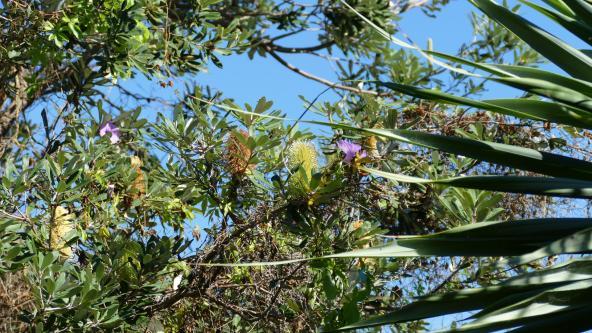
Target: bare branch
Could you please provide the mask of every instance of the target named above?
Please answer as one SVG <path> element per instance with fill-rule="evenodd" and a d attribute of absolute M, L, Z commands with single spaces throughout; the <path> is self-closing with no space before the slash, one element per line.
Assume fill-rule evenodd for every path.
<path fill-rule="evenodd" d="M 333 88 L 344 90 L 352 92 L 356 94 L 364 95 L 381 96 L 389 96 L 391 93 L 379 93 L 375 91 L 368 90 L 347 86 L 342 85 L 314 75 L 304 71 L 294 66 L 287 62 L 282 58 L 270 47 L 266 45 L 266 49 L 269 54 L 281 64 L 285 67 L 298 74 L 307 78 L 318 82 Z"/>

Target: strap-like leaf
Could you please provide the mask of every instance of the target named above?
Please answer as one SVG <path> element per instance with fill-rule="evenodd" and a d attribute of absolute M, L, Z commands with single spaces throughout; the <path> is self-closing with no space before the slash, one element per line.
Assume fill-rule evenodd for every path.
<path fill-rule="evenodd" d="M 554 36 L 527 20 L 490 0 L 471 0 L 471 2 L 491 18 L 504 26 L 548 59 L 574 77 L 588 81 L 592 81 L 592 59 L 587 56 L 575 48 L 563 42 Z"/>
<path fill-rule="evenodd" d="M 585 112 L 562 104 L 530 99 L 495 99 L 493 100 L 484 100 L 483 102 L 506 108 L 516 109 L 526 113 L 535 114 L 546 119 L 551 122 L 572 126 L 580 128 L 591 129 L 592 123 L 592 113 Z"/>
<path fill-rule="evenodd" d="M 420 299 L 393 312 L 360 321 L 340 328 L 335 331 L 345 331 L 392 324 L 437 317 L 449 314 L 458 313 L 482 309 L 488 305 L 507 297 L 518 295 L 524 298 L 528 298 L 560 284 L 549 284 L 542 286 L 531 286 L 527 285 L 523 286 L 501 287 L 496 286 L 463 290 L 442 295 L 436 295 Z"/>
<path fill-rule="evenodd" d="M 333 125 L 333 127 L 346 128 L 366 133 L 370 133 L 380 136 L 416 145 L 439 150 L 453 154 L 461 155 L 475 159 L 556 177 L 585 180 L 592 180 L 592 163 L 581 160 L 555 154 L 548 153 L 522 147 L 483 141 L 404 130 L 367 129 L 353 128 L 341 125 Z"/>
<path fill-rule="evenodd" d="M 585 0 L 565 0 L 565 4 L 574 12 L 575 16 L 580 20 L 588 23 L 592 22 L 592 4 L 591 4 Z"/>
<path fill-rule="evenodd" d="M 584 128 L 591 128 L 592 124 L 592 111 L 582 110 L 576 107 L 529 99 L 512 99 L 490 100 L 480 101 L 445 93 L 438 90 L 430 89 L 422 89 L 411 86 L 394 83 L 378 83 L 396 91 L 419 98 L 455 105 L 464 105 L 503 114 L 525 119 L 531 119 L 537 121 L 544 121 Z M 574 92 L 568 96 L 558 95 L 564 91 L 559 91 L 555 94 L 571 101 L 580 94 Z M 531 79 L 499 78 L 498 81 L 507 80 L 523 80 L 522 81 Z M 537 91 L 541 94 L 546 93 L 550 94 L 553 93 L 539 88 Z M 519 85 L 517 83 L 508 81 L 503 83 Z"/>
<path fill-rule="evenodd" d="M 589 44 L 592 45 L 592 27 L 586 24 L 577 20 L 573 17 L 568 16 L 560 12 L 548 9 L 530 1 L 519 0 L 524 4 L 530 7 L 551 19 L 562 26 L 573 34 Z"/>
<path fill-rule="evenodd" d="M 525 299 L 510 305 L 494 311 L 483 311 L 475 315 L 476 320 L 455 330 L 461 332 L 481 332 L 484 330 L 491 331 L 508 328 L 512 328 L 527 323 L 535 321 L 544 316 L 551 315 L 589 305 L 589 299 L 592 295 L 592 280 L 583 280 L 555 287 L 530 298 Z"/>
<path fill-rule="evenodd" d="M 592 280 L 592 259 L 580 259 L 566 262 L 541 270 L 525 273 L 493 286 L 460 290 L 440 295 L 433 295 L 425 297 L 421 297 L 416 301 L 396 311 L 357 322 L 339 329 L 341 330 L 350 330 L 436 317 L 448 314 L 484 309 L 485 313 L 511 305 L 540 294 L 545 291 L 560 286 L 583 280 Z"/>
<path fill-rule="evenodd" d="M 372 174 L 381 177 L 407 183 L 427 183 L 466 188 L 504 192 L 532 194 L 581 198 L 592 198 L 592 182 L 557 178 L 518 176 L 470 176 L 441 179 L 426 179 L 398 174 L 390 173 L 375 169 L 362 167 L 361 170 Z"/>
<path fill-rule="evenodd" d="M 588 332 L 592 327 L 592 321 L 590 321 L 590 313 L 592 313 L 592 305 L 587 306 L 570 308 L 568 310 L 538 318 L 535 320 L 524 324 L 518 328 L 510 331 L 512 333 L 528 333 L 551 332 Z"/>
<path fill-rule="evenodd" d="M 592 97 L 581 94 L 577 91 L 570 89 L 568 89 L 545 80 L 522 78 L 509 77 L 505 78 L 492 78 L 492 80 L 520 89 L 567 104 L 575 108 L 592 113 Z"/>
<path fill-rule="evenodd" d="M 434 51 L 430 51 L 429 54 L 461 64 L 470 66 L 500 77 L 513 77 L 528 78 L 542 80 L 555 84 L 559 86 L 573 90 L 586 95 L 592 98 L 592 84 L 586 81 L 562 75 L 552 72 L 532 67 L 511 65 L 499 64 L 487 64 L 474 62 L 458 57 Z"/>
<path fill-rule="evenodd" d="M 500 261 L 497 265 L 497 267 L 502 267 L 506 265 L 517 266 L 552 255 L 570 253 L 587 253 L 592 251 L 592 228 L 588 229 L 585 229 L 557 240 L 535 251 L 516 257 Z"/>

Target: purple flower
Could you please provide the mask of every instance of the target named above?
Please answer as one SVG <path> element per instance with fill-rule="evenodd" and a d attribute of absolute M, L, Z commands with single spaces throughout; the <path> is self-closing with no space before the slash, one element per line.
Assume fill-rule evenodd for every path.
<path fill-rule="evenodd" d="M 110 140 L 112 144 L 115 144 L 119 142 L 120 138 L 120 131 L 118 127 L 111 121 L 108 121 L 102 125 L 99 130 L 99 135 L 102 137 L 106 135 L 108 132 L 110 135 Z"/>
<path fill-rule="evenodd" d="M 366 157 L 367 155 L 365 151 L 363 151 L 361 145 L 352 142 L 348 140 L 339 140 L 337 143 L 338 148 L 345 154 L 344 161 L 350 164 L 355 157 L 362 158 Z"/>

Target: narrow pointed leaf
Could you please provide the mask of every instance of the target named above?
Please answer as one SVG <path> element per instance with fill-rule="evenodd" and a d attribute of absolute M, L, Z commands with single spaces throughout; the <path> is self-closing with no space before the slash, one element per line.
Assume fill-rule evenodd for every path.
<path fill-rule="evenodd" d="M 573 332 L 585 332 L 592 329 L 592 321 L 590 321 L 590 313 L 592 313 L 592 305 L 586 305 L 588 306 L 579 307 L 551 315 L 540 318 L 533 322 L 527 323 L 516 329 L 509 331 L 511 333 L 524 333 L 529 332 L 533 333 L 546 332 L 566 332 L 566 326 Z"/>
<path fill-rule="evenodd" d="M 588 25 L 562 13 L 548 9 L 530 1 L 521 0 L 521 4 L 522 3 L 530 7 L 551 19 L 562 26 L 576 36 L 591 45 L 592 45 L 592 28 Z"/>
<path fill-rule="evenodd" d="M 592 22 L 592 5 L 584 0 L 567 0 L 565 2 L 579 19 L 584 22 Z"/>
<path fill-rule="evenodd" d="M 592 113 L 584 112 L 566 105 L 537 100 L 527 99 L 495 99 L 493 100 L 484 100 L 483 102 L 507 108 L 516 109 L 526 113 L 535 114 L 546 119 L 550 122 L 572 126 L 587 129 L 592 129 Z"/>
<path fill-rule="evenodd" d="M 544 2 L 558 11 L 567 16 L 572 17 L 576 14 L 565 4 L 565 1 L 561 0 L 543 0 Z"/>
<path fill-rule="evenodd" d="M 575 107 L 542 101 L 529 99 L 504 99 L 479 101 L 463 97 L 456 96 L 432 89 L 423 89 L 410 86 L 393 83 L 380 83 L 380 84 L 397 91 L 419 98 L 441 102 L 454 105 L 464 105 L 525 119 L 550 122 L 585 128 L 590 128 L 592 125 L 592 110 L 581 110 Z M 571 102 L 580 94 L 573 92 L 567 97 Z M 541 94 L 549 92 L 539 88 L 538 90 Z M 563 89 L 556 94 L 565 93 L 565 89 Z M 498 80 L 506 80 L 504 77 Z M 515 79 L 518 80 L 528 80 L 526 79 Z"/>
<path fill-rule="evenodd" d="M 449 153 L 520 169 L 556 177 L 585 180 L 592 180 L 592 163 L 581 160 L 522 147 L 456 137 L 404 130 L 362 129 L 358 128 L 356 131 L 375 134 L 375 135 L 429 148 L 436 149 Z M 333 125 L 333 127 L 344 128 L 352 128 L 344 125 Z"/>
<path fill-rule="evenodd" d="M 454 105 L 464 105 L 507 115 L 528 119 L 543 121 L 547 121 L 548 120 L 536 114 L 530 114 L 524 111 L 511 109 L 464 97 L 457 96 L 434 89 L 423 89 L 412 86 L 388 82 L 383 82 L 379 84 L 399 92 L 415 97 L 428 100 L 432 100 Z"/>
<path fill-rule="evenodd" d="M 392 324 L 437 317 L 449 314 L 478 310 L 486 307 L 487 305 L 506 297 L 517 295 L 529 298 L 558 284 L 550 284 L 545 286 L 529 286 L 499 287 L 495 286 L 483 288 L 470 289 L 439 295 L 422 298 L 393 312 L 360 321 L 340 328 L 335 331 L 345 331 Z"/>
<path fill-rule="evenodd" d="M 542 270 L 526 273 L 507 280 L 497 285 L 485 287 L 460 290 L 440 295 L 434 295 L 418 298 L 418 300 L 396 311 L 357 322 L 339 329 L 341 331 L 371 327 L 436 317 L 448 314 L 459 313 L 487 308 L 492 309 L 497 309 L 535 296 L 546 290 L 581 280 L 592 280 L 592 270 L 591 259 L 581 259 L 559 264 Z"/>
<path fill-rule="evenodd" d="M 592 198 L 592 182 L 559 178 L 516 176 L 470 176 L 440 179 L 426 179 L 398 174 L 390 173 L 375 169 L 362 167 L 361 170 L 377 176 L 401 182 L 412 183 L 426 183 L 491 191 L 532 194 L 554 196 L 559 196 L 579 198 Z"/>
<path fill-rule="evenodd" d="M 521 255 L 521 256 L 500 261 L 496 266 L 501 267 L 507 265 L 515 266 L 520 265 L 549 256 L 558 254 L 581 253 L 588 253 L 592 251 L 592 228 L 588 229 L 582 230 L 555 241 L 537 250 L 527 254 Z"/>
<path fill-rule="evenodd" d="M 563 42 L 559 39 L 527 20 L 490 0 L 471 0 L 471 2 L 491 18 L 504 26 L 548 59 L 574 77 L 589 81 L 592 81 L 592 60 L 587 56 L 575 48 Z"/>
<path fill-rule="evenodd" d="M 592 84 L 586 81 L 533 67 L 499 64 L 493 64 L 477 63 L 458 57 L 434 51 L 429 51 L 430 54 L 453 62 L 470 66 L 500 77 L 515 77 L 537 79 L 546 81 L 578 92 L 592 97 Z"/>
<path fill-rule="evenodd" d="M 492 78 L 492 80 L 503 83 L 510 86 L 527 91 L 540 96 L 546 97 L 584 111 L 592 113 L 592 97 L 584 95 L 574 90 L 565 88 L 545 80 L 522 78 L 509 77 L 505 78 Z"/>
<path fill-rule="evenodd" d="M 556 287 L 543 292 L 535 296 L 501 309 L 492 312 L 488 312 L 480 316 L 479 313 L 473 317 L 479 318 L 478 319 L 458 329 L 459 332 L 479 332 L 485 330 L 490 331 L 514 327 L 537 320 L 541 317 L 559 313 L 563 311 L 588 305 L 588 300 L 592 293 L 592 280 L 584 280 Z"/>

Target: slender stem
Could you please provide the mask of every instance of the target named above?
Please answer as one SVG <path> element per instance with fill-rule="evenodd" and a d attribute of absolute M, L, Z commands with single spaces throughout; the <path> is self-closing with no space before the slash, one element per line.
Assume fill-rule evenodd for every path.
<path fill-rule="evenodd" d="M 344 90 L 352 92 L 356 94 L 364 95 L 381 96 L 389 96 L 389 93 L 379 93 L 375 91 L 368 90 L 346 86 L 330 81 L 324 78 L 319 77 L 307 72 L 300 69 L 292 65 L 279 56 L 271 47 L 267 46 L 266 45 L 266 49 L 269 54 L 281 64 L 285 67 L 298 74 L 307 78 L 318 82 L 333 88 Z"/>

